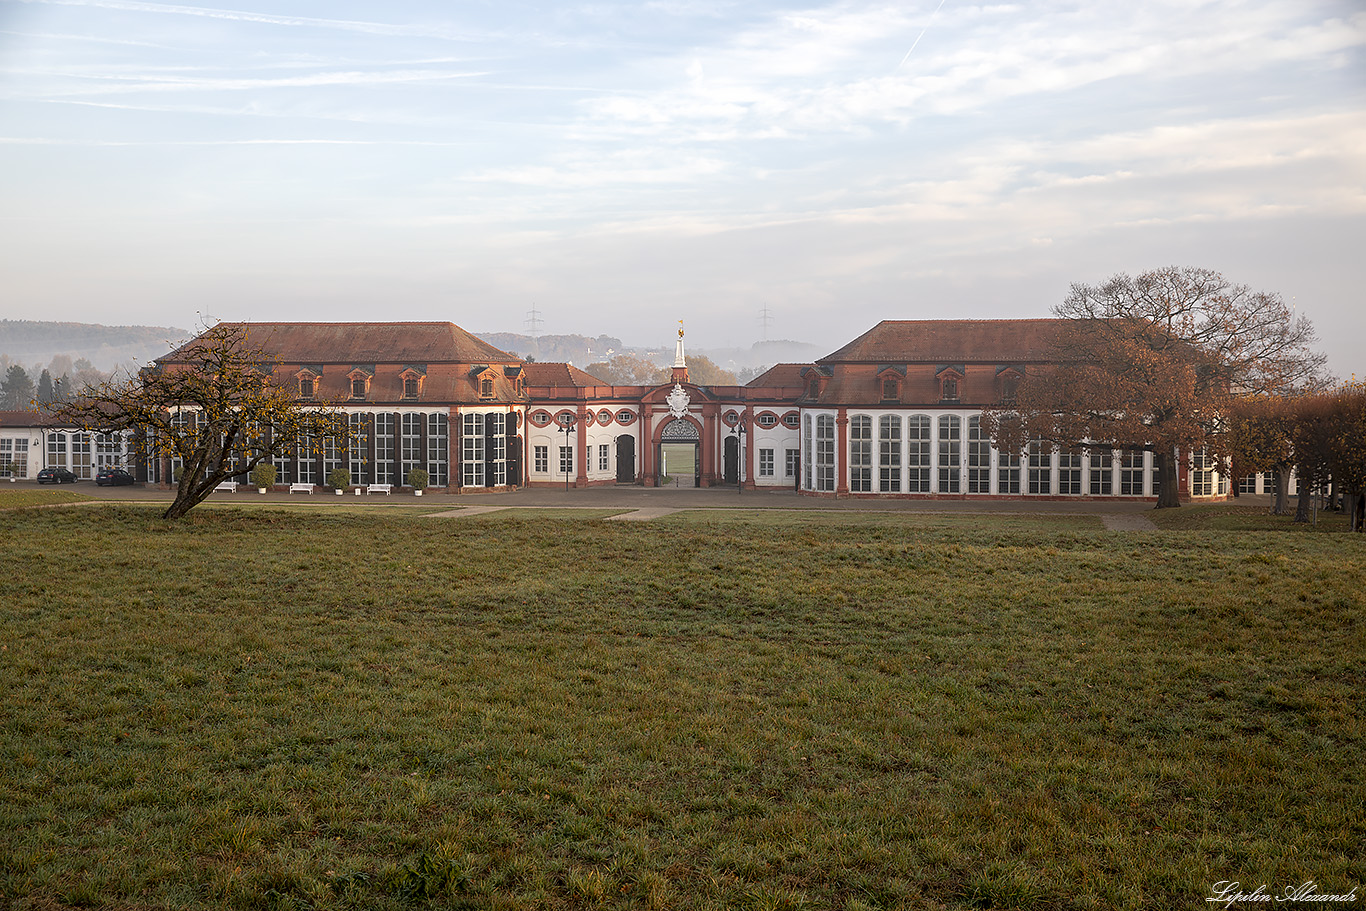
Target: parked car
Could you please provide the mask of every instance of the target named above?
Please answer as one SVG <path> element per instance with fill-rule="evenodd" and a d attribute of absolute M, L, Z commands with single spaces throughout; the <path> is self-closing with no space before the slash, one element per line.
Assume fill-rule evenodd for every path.
<path fill-rule="evenodd" d="M 37 481 L 40 484 L 53 483 L 73 483 L 78 480 L 76 475 L 68 469 L 62 468 L 45 468 L 40 471 L 37 476 Z"/>
<path fill-rule="evenodd" d="M 98 486 L 114 485 L 112 486 L 129 485 L 135 483 L 135 479 L 131 473 L 121 468 L 105 468 L 98 473 L 95 480 Z"/>

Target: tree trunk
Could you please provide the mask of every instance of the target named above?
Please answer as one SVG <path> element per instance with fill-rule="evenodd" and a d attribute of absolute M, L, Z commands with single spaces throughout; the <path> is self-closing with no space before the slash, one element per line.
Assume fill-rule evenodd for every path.
<path fill-rule="evenodd" d="M 1274 470 L 1274 477 L 1275 487 L 1271 512 L 1274 515 L 1289 515 L 1288 500 L 1288 493 L 1289 473 L 1288 469 L 1282 466 L 1277 466 Z"/>
<path fill-rule="evenodd" d="M 1311 519 L 1310 510 L 1315 492 L 1316 478 L 1303 473 L 1299 481 L 1297 503 L 1293 521 L 1297 523 L 1308 523 Z"/>
<path fill-rule="evenodd" d="M 1156 509 L 1180 507 L 1178 484 L 1176 474 L 1175 457 L 1172 452 L 1159 449 L 1154 452 L 1159 488 Z"/>
<path fill-rule="evenodd" d="M 1366 530 L 1366 491 L 1358 490 L 1350 495 L 1350 517 L 1349 526 L 1351 531 L 1360 533 Z"/>

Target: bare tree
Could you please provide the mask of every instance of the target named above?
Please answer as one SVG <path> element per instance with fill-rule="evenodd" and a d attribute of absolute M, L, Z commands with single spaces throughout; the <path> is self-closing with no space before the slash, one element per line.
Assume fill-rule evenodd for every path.
<path fill-rule="evenodd" d="M 1041 438 L 1064 446 L 1085 443 L 1118 448 L 1148 448 L 1154 453 L 1160 487 L 1157 508 L 1178 506 L 1177 451 L 1207 446 L 1230 403 L 1244 396 L 1322 387 L 1324 356 L 1309 349 L 1316 337 L 1308 318 L 1295 316 L 1280 296 L 1234 284 L 1210 269 L 1168 267 L 1132 277 L 1120 273 L 1098 286 L 1075 284 L 1055 314 L 1070 321 L 1058 335 L 1053 353 L 1058 367 L 1026 378 L 1019 389 L 1015 407 L 987 413 L 987 426 L 1004 437 Z M 1002 421 L 1006 415 L 1018 416 L 1018 423 Z"/>

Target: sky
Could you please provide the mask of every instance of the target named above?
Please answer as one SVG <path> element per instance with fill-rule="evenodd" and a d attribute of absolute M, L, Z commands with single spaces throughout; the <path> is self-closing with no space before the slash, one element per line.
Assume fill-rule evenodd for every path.
<path fill-rule="evenodd" d="M 809 341 L 832 351 L 884 319 L 1041 317 L 1064 299 L 1070 286 L 1172 265 L 1218 269 L 1233 281 L 1280 294 L 1314 322 L 1334 373 L 1366 375 L 1366 6 L 1357 0 L 1032 0 L 1020 3 L 647 0 L 534 3 L 505 0 L 164 3 L 139 0 L 0 0 L 0 316 L 193 327 L 216 320 L 449 320 L 479 332 L 536 330 L 614 336 L 631 345 L 668 345 L 681 318 L 693 348 L 745 346 L 763 338 Z"/>

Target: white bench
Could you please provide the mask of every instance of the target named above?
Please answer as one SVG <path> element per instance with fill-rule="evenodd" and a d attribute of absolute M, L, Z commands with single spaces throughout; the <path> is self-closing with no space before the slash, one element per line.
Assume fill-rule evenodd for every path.
<path fill-rule="evenodd" d="M 225 481 L 217 485 L 215 489 L 216 492 L 223 492 L 234 493 L 238 485 L 237 482 Z"/>
<path fill-rule="evenodd" d="M 310 483 L 290 483 L 290 494 L 301 492 L 309 494 L 313 492 L 314 485 Z"/>
<path fill-rule="evenodd" d="M 368 495 L 372 493 L 382 493 L 386 495 L 390 495 L 392 490 L 392 484 L 371 484 L 366 487 L 366 494 Z"/>

